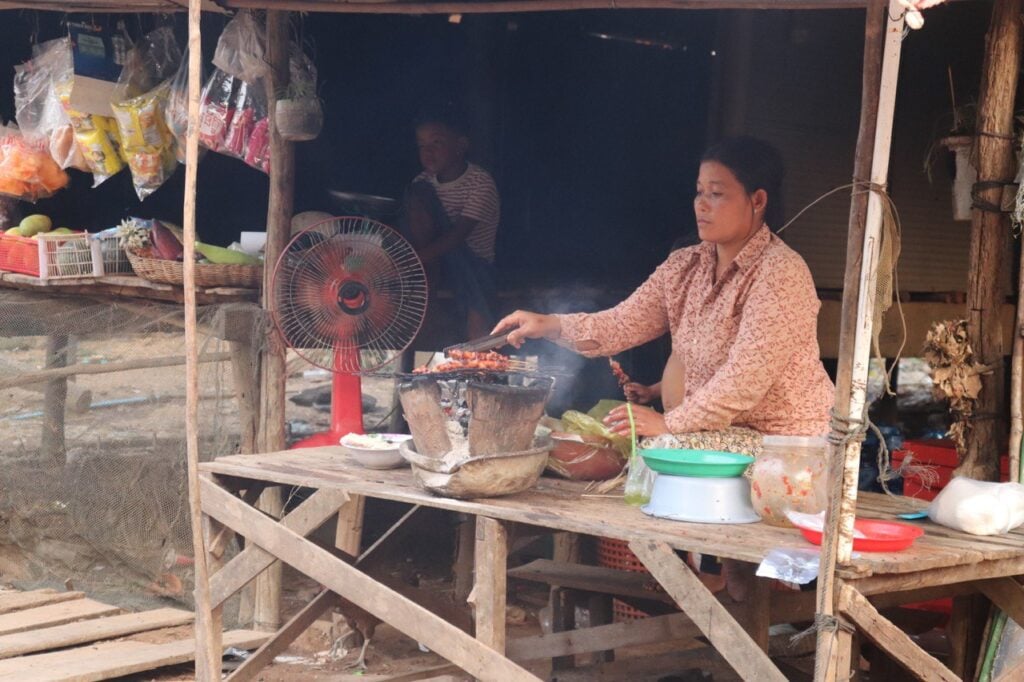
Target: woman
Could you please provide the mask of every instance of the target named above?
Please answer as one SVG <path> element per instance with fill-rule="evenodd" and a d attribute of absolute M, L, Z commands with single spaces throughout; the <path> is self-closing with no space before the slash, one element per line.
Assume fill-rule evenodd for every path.
<path fill-rule="evenodd" d="M 727 139 L 708 150 L 702 157 L 694 205 L 701 244 L 676 251 L 628 299 L 612 309 L 592 314 L 546 315 L 518 310 L 500 321 L 494 332 L 509 331 L 509 343 L 517 347 L 529 338 L 546 338 L 570 347 L 589 357 L 612 355 L 671 332 L 673 357 L 682 369 L 682 401 L 664 414 L 647 407 L 633 406 L 636 433 L 641 436 L 717 431 L 738 426 L 773 435 L 820 435 L 827 432 L 834 389 L 820 361 L 816 330 L 819 302 L 809 270 L 802 258 L 768 229 L 781 223 L 782 161 L 777 151 L 765 142 L 749 137 Z M 625 406 L 610 412 L 605 421 L 614 432 L 629 435 L 630 427 Z"/>

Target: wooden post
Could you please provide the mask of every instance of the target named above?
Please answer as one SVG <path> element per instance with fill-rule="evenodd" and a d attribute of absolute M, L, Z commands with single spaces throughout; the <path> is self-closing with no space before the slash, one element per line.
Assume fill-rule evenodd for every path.
<path fill-rule="evenodd" d="M 849 420 L 853 377 L 854 336 L 857 323 L 861 264 L 867 213 L 868 194 L 855 188 L 852 193 L 848 232 L 846 262 L 834 410 L 838 417 Z M 882 64 L 883 33 L 886 17 L 886 0 L 873 0 L 866 8 L 860 121 L 853 174 L 854 181 L 863 182 L 870 179 L 879 105 Z M 823 543 L 817 597 L 817 612 L 828 615 L 836 613 L 836 586 L 833 580 L 837 559 L 836 546 Z M 829 446 L 829 492 L 835 496 L 843 489 L 846 452 L 843 447 Z M 834 639 L 834 647 L 850 649 L 852 642 L 846 632 L 838 631 L 833 633 L 818 632 L 819 652 L 826 639 Z M 836 661 L 830 658 L 826 664 L 818 658 L 815 668 L 826 666 L 815 679 L 821 680 L 836 675 Z M 839 521 L 836 508 L 831 508 L 826 521 L 826 528 L 837 528 Z"/>
<path fill-rule="evenodd" d="M 506 645 L 507 531 L 503 522 L 488 517 L 478 516 L 476 526 L 475 575 L 472 599 L 476 627 L 475 631 L 476 639 L 500 653 L 504 654 Z"/>
<path fill-rule="evenodd" d="M 194 562 L 195 600 L 196 678 L 202 682 L 211 682 L 221 678 L 222 609 L 211 607 L 208 560 L 203 533 L 204 526 L 200 498 L 198 438 L 199 385 L 198 376 L 197 309 L 195 281 L 196 202 L 201 65 L 202 61 L 200 28 L 201 0 L 188 0 L 188 124 L 186 144 L 186 171 L 183 214 L 184 242 L 184 306 L 186 357 L 186 439 L 187 473 Z"/>
<path fill-rule="evenodd" d="M 41 437 L 41 454 L 63 468 L 66 454 L 65 431 L 65 412 L 68 389 L 66 376 L 49 380 L 45 385 L 43 410 L 44 414 Z M 45 363 L 45 369 L 63 368 L 68 364 L 69 342 L 67 334 L 52 334 L 47 337 Z"/>
<path fill-rule="evenodd" d="M 267 55 L 272 75 L 267 79 L 268 113 L 270 120 L 270 185 L 264 267 L 263 308 L 269 312 L 273 306 L 269 287 L 274 267 L 289 241 L 294 193 L 294 149 L 292 144 L 282 139 L 275 125 L 276 94 L 288 85 L 289 13 L 280 11 L 268 11 L 266 20 L 267 32 Z M 285 448 L 286 356 L 282 340 L 273 333 L 261 358 L 260 381 L 259 450 L 263 452 L 279 451 Z M 276 630 L 280 623 L 281 564 L 277 561 L 257 579 L 254 612 L 254 628 Z M 284 511 L 280 488 L 270 488 L 264 494 L 258 507 L 278 519 Z"/>
<path fill-rule="evenodd" d="M 1001 184 L 1013 182 L 1016 170 L 1013 150 L 1014 140 L 1014 105 L 1021 55 L 1021 0 L 997 0 L 994 5 L 988 34 L 979 98 L 976 145 L 978 173 L 975 206 L 972 212 L 970 258 L 967 298 L 968 333 L 977 361 L 995 368 L 991 374 L 982 376 L 982 388 L 975 406 L 975 417 L 966 436 L 966 452 L 955 474 L 982 480 L 998 480 L 998 460 L 1001 448 L 1004 419 L 1001 407 L 1005 383 L 1001 364 L 1006 353 L 999 310 L 1006 296 L 1006 274 L 1009 267 L 1010 233 L 1008 216 L 1000 211 L 1003 192 Z M 994 206 L 994 209 L 980 208 L 978 204 Z M 997 183 L 986 188 L 985 183 Z"/>

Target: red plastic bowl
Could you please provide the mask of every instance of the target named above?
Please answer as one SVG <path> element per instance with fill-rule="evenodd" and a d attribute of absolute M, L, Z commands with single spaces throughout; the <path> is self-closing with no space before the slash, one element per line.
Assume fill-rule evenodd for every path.
<path fill-rule="evenodd" d="M 916 539 L 924 534 L 922 527 L 889 521 L 862 519 L 855 519 L 854 528 L 864 534 L 863 538 L 854 537 L 853 546 L 854 551 L 875 552 L 892 552 L 904 550 L 911 546 Z M 820 545 L 822 541 L 822 533 L 802 527 L 798 529 L 808 541 L 816 545 Z"/>

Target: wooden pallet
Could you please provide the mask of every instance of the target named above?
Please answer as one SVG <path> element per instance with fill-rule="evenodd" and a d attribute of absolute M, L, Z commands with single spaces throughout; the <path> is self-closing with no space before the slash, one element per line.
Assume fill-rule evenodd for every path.
<path fill-rule="evenodd" d="M 189 625 L 193 620 L 193 613 L 179 609 L 162 608 L 136 613 L 124 613 L 119 609 L 88 598 L 82 593 L 41 589 L 30 591 L 0 591 L 0 682 L 32 681 L 90 682 L 144 672 L 166 666 L 192 662 L 195 656 L 195 643 L 190 633 L 180 630 L 168 630 L 169 640 L 156 643 L 131 638 L 141 634 Z M 245 649 L 255 649 L 269 637 L 268 633 L 240 630 L 224 633 L 223 646 Z"/>

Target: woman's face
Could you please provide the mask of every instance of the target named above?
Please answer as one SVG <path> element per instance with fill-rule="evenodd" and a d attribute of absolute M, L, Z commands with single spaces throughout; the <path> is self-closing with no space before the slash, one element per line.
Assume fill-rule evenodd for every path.
<path fill-rule="evenodd" d="M 768 194 L 761 188 L 750 195 L 729 168 L 715 160 L 701 163 L 694 202 L 694 208 L 700 240 L 724 245 L 745 241 L 762 223 Z"/>

